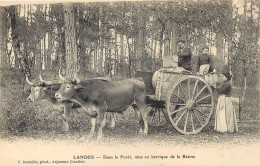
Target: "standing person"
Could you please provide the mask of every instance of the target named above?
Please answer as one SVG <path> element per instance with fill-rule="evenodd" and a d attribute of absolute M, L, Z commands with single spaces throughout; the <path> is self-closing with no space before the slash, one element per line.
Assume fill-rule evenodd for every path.
<path fill-rule="evenodd" d="M 202 56 L 201 54 L 198 58 L 197 65 L 197 74 L 202 75 L 209 74 L 207 73 L 214 71 L 212 72 L 216 72 L 215 68 L 214 70 L 214 65 L 213 58 L 210 54 L 209 56 L 209 48 L 208 46 L 204 46 L 202 49 Z"/>
<path fill-rule="evenodd" d="M 177 41 L 178 49 L 178 53 L 177 51 L 178 59 L 178 65 L 179 67 L 183 67 L 186 71 L 187 70 L 191 71 L 191 57 L 192 53 L 190 48 L 185 44 L 187 42 L 184 40 L 179 40 Z"/>
<path fill-rule="evenodd" d="M 222 83 L 217 87 L 217 91 L 219 94 L 218 102 L 216 108 L 215 123 L 214 130 L 216 130 L 220 132 L 232 132 L 230 133 L 236 132 L 238 131 L 238 127 L 237 124 L 235 111 L 232 104 L 231 97 L 231 84 L 230 82 L 231 76 L 228 70 L 227 69 L 225 66 L 223 74 L 228 79 Z"/>

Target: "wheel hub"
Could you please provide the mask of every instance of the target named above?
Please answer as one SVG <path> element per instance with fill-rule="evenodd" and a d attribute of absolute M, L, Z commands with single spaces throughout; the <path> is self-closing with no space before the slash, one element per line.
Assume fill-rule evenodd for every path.
<path fill-rule="evenodd" d="M 186 104 L 186 106 L 189 111 L 193 110 L 193 109 L 195 105 L 195 104 L 194 100 L 188 100 Z"/>

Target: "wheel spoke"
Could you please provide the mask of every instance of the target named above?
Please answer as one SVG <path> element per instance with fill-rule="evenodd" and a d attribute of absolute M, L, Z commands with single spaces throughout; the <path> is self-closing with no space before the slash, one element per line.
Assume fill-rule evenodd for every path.
<path fill-rule="evenodd" d="M 169 123 L 167 116 L 164 110 L 161 108 L 162 112 L 163 112 L 164 116 L 168 123 Z"/>
<path fill-rule="evenodd" d="M 155 107 L 152 107 L 148 113 L 150 117 L 151 114 L 149 114 L 150 112 L 154 113 L 151 111 L 153 111 Z"/>
<path fill-rule="evenodd" d="M 179 86 L 185 98 L 186 99 L 187 99 L 186 94 L 185 94 L 181 84 L 180 82 Z"/>
<path fill-rule="evenodd" d="M 151 124 L 152 124 L 154 120 L 155 114 L 157 111 L 157 107 L 156 107 L 153 113 L 153 118 L 152 116 Z"/>
<path fill-rule="evenodd" d="M 195 102 L 197 98 L 200 94 L 206 87 L 206 84 L 198 93 L 194 99 Z"/>
<path fill-rule="evenodd" d="M 200 80 L 196 80 L 192 94 L 192 99 L 193 99 L 195 92 L 195 91 L 197 87 L 198 81 Z"/>
<path fill-rule="evenodd" d="M 191 99 L 190 92 L 190 79 L 188 79 L 188 93 L 189 99 Z"/>
<path fill-rule="evenodd" d="M 183 116 L 187 111 L 184 111 L 181 115 L 177 120 L 177 122 L 175 123 L 176 127 L 179 121 L 180 121 Z"/>
<path fill-rule="evenodd" d="M 159 124 L 160 122 L 160 117 L 161 115 L 160 116 L 160 112 L 161 114 L 160 109 L 158 109 L 159 119 Z"/>
<path fill-rule="evenodd" d="M 188 121 L 189 111 L 187 111 L 186 120 L 185 121 L 184 132 L 186 132 L 187 125 Z"/>
<path fill-rule="evenodd" d="M 199 107 L 212 107 L 212 105 L 210 104 L 199 104 Z"/>
<path fill-rule="evenodd" d="M 182 110 L 186 109 L 186 107 L 181 107 L 183 108 L 180 108 L 171 113 L 171 116 L 176 113 Z"/>
<path fill-rule="evenodd" d="M 173 95 L 174 95 L 180 99 L 184 102 L 186 103 L 186 101 L 176 94 L 174 92 Z"/>
<path fill-rule="evenodd" d="M 194 108 L 196 110 L 205 116 L 209 118 L 209 116 L 199 110 L 200 109 Z"/>
<path fill-rule="evenodd" d="M 191 118 L 192 130 L 192 132 L 196 130 L 195 129 L 193 121 L 192 113 L 190 114 Z"/>
<path fill-rule="evenodd" d="M 193 112 L 198 122 L 199 122 L 202 128 L 203 125 L 195 112 L 193 110 L 192 114 Z"/>
<path fill-rule="evenodd" d="M 205 96 L 202 98 L 196 101 L 197 102 L 201 101 L 209 97 L 211 97 L 211 94 L 210 94 L 206 96 Z"/>
<path fill-rule="evenodd" d="M 175 105 L 186 106 L 186 104 L 179 103 L 171 102 L 172 105 Z"/>

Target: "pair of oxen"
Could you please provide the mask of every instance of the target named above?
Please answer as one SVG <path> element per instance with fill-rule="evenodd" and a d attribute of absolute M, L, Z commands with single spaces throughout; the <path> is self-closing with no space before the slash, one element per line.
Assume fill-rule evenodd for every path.
<path fill-rule="evenodd" d="M 73 79 L 64 79 L 59 70 L 59 75 L 60 79 L 57 81 L 45 81 L 40 74 L 40 83 L 37 84 L 33 83 L 26 76 L 26 80 L 31 86 L 31 92 L 27 100 L 33 101 L 46 100 L 52 103 L 54 108 L 60 111 L 63 111 L 63 125 L 66 132 L 69 130 L 69 125 L 68 120 L 71 109 L 80 108 L 91 118 L 91 129 L 88 137 L 94 137 L 96 122 L 98 127 L 98 134 L 97 138 L 98 140 L 102 138 L 102 129 L 105 125 L 106 117 L 106 112 L 111 112 L 111 127 L 113 128 L 115 125 L 114 113 L 121 113 L 126 110 L 129 106 L 133 107 L 139 119 L 140 129 L 139 133 L 147 134 L 148 129 L 147 114 L 148 111 L 145 104 L 145 84 L 141 78 L 132 78 L 119 81 L 111 81 L 104 77 L 95 78 L 81 81 L 77 76 L 77 71 L 74 75 Z"/>

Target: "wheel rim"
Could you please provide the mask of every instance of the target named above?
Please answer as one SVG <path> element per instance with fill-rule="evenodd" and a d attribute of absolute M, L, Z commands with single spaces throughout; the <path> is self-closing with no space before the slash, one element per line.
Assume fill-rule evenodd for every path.
<path fill-rule="evenodd" d="M 166 102 L 166 107 L 168 115 L 169 120 L 171 124 L 175 129 L 183 134 L 196 134 L 202 130 L 208 123 L 213 112 L 214 104 L 214 100 L 212 90 L 210 86 L 206 83 L 204 79 L 196 76 L 183 76 L 179 80 L 175 82 L 167 97 Z"/>

